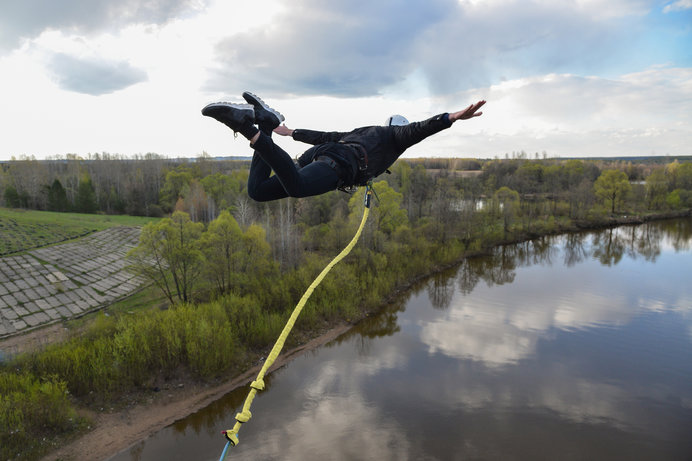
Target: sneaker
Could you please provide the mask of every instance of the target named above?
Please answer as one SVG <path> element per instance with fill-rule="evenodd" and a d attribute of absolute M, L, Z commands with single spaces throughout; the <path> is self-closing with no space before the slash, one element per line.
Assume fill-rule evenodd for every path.
<path fill-rule="evenodd" d="M 278 127 L 281 122 L 285 120 L 285 117 L 277 111 L 269 106 L 260 98 L 252 93 L 245 91 L 242 95 L 245 100 L 254 107 L 255 115 L 255 120 L 261 131 L 270 135 L 274 128 Z"/>
<path fill-rule="evenodd" d="M 202 115 L 211 117 L 231 128 L 235 132 L 239 132 L 245 136 L 252 131 L 256 132 L 257 129 L 253 126 L 255 122 L 255 114 L 253 106 L 248 104 L 240 104 L 225 102 L 217 102 L 206 105 L 202 110 Z"/>

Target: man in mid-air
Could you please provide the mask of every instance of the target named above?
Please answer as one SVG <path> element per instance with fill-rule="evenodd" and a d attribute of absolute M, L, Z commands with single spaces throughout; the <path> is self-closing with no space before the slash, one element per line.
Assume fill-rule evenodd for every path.
<path fill-rule="evenodd" d="M 406 149 L 428 137 L 449 127 L 458 120 L 465 120 L 482 115 L 479 109 L 487 102 L 482 100 L 460 111 L 440 114 L 424 121 L 410 123 L 401 115 L 394 115 L 388 118 L 385 126 L 370 126 L 358 128 L 348 132 L 325 132 L 303 129 L 291 129 L 281 124 L 286 118 L 249 91 L 242 94 L 248 104 L 238 104 L 226 102 L 211 103 L 202 109 L 202 114 L 214 118 L 248 139 L 254 150 L 248 182 L 248 195 L 256 201 L 269 201 L 289 197 L 306 197 L 365 184 L 387 170 Z M 282 136 L 290 136 L 295 140 L 314 145 L 299 157 L 297 166 L 288 154 L 271 139 L 272 132 Z M 276 175 L 271 176 L 272 169 Z"/>

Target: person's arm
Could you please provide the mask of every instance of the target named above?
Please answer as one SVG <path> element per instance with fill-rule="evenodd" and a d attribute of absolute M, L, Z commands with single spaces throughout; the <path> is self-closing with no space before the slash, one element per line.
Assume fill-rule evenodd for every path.
<path fill-rule="evenodd" d="M 274 133 L 283 136 L 290 136 L 295 140 L 309 144 L 316 145 L 328 142 L 335 142 L 340 140 L 346 133 L 342 132 L 326 132 L 304 129 L 290 129 L 284 124 L 283 124 L 274 129 Z"/>

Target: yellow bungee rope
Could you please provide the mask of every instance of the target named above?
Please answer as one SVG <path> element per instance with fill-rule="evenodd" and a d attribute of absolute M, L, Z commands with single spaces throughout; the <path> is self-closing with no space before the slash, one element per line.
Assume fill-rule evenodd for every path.
<path fill-rule="evenodd" d="M 228 440 L 222 453 L 219 461 L 223 461 L 230 446 L 236 446 L 239 442 L 238 433 L 242 424 L 250 420 L 251 416 L 250 408 L 257 392 L 263 390 L 265 386 L 263 378 L 280 353 L 289 334 L 308 299 L 314 290 L 322 281 L 329 271 L 346 256 L 350 253 L 360 237 L 369 213 L 371 197 L 374 191 L 370 182 L 366 187 L 364 203 L 364 212 L 360 225 L 351 241 L 322 271 L 307 289 L 294 309 L 256 378 L 250 385 L 250 389 L 243 406 L 242 411 L 235 416 L 236 422 L 233 428 L 222 432 Z"/>

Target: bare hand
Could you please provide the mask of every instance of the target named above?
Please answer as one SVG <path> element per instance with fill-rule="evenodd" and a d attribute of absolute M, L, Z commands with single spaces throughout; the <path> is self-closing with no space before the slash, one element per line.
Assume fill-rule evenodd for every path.
<path fill-rule="evenodd" d="M 289 128 L 284 124 L 280 125 L 272 131 L 275 133 L 282 136 L 292 136 L 294 130 Z"/>
<path fill-rule="evenodd" d="M 455 122 L 457 120 L 466 120 L 475 117 L 481 116 L 483 112 L 476 112 L 486 103 L 485 99 L 478 102 L 470 105 L 464 110 L 448 114 L 451 122 Z"/>

